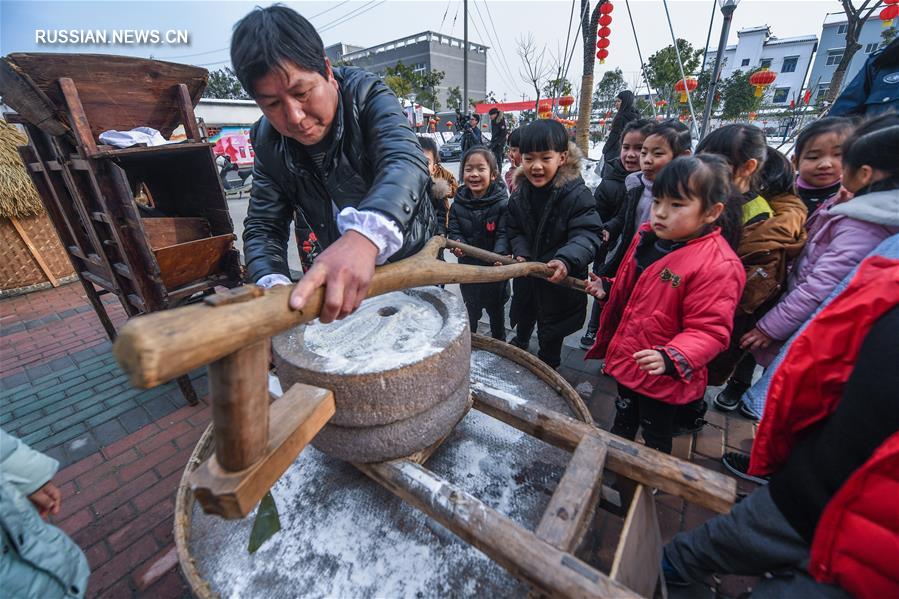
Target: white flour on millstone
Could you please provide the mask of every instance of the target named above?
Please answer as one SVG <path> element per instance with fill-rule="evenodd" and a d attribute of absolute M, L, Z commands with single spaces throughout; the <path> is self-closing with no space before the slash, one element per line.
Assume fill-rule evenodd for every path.
<path fill-rule="evenodd" d="M 352 374 L 386 371 L 418 362 L 441 351 L 432 341 L 444 327 L 456 320 L 463 321 L 460 317 L 450 316 L 449 321 L 434 305 L 414 290 L 392 293 L 365 300 L 356 312 L 344 320 L 326 324 L 316 321 L 303 328 L 304 349 L 322 358 L 316 366 L 321 372 Z M 299 342 L 298 334 L 291 332 L 288 347 L 292 351 Z"/>

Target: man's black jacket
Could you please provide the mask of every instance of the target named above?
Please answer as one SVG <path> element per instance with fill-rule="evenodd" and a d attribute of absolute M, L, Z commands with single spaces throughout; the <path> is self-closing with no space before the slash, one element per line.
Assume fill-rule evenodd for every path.
<path fill-rule="evenodd" d="M 252 127 L 251 138 L 255 154 L 252 191 L 243 234 L 245 258 L 249 282 L 268 274 L 279 273 L 288 276 L 287 249 L 290 222 L 296 216 L 298 222 L 308 224 L 319 242 L 325 248 L 339 238 L 335 212 L 347 207 L 378 212 L 393 220 L 403 234 L 403 246 L 390 260 L 401 259 L 418 251 L 436 230 L 436 222 L 429 198 L 430 179 L 425 157 L 396 97 L 378 77 L 357 68 L 342 67 L 333 69 L 339 88 L 337 113 L 332 124 L 331 142 L 320 171 L 299 143 L 278 133 L 264 116 Z"/>

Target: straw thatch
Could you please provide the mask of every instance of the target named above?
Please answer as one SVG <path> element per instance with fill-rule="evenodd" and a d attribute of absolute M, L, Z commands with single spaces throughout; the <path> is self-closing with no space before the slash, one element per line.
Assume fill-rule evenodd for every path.
<path fill-rule="evenodd" d="M 22 218 L 44 213 L 44 208 L 36 189 L 23 164 L 16 148 L 27 143 L 26 137 L 13 126 L 0 119 L 0 217 L 11 218 Z"/>

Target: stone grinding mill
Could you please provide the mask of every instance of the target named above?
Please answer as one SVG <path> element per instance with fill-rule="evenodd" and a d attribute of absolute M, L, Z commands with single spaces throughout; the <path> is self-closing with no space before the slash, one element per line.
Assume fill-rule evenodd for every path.
<path fill-rule="evenodd" d="M 295 325 L 313 320 L 322 304 L 320 292 L 302 312 L 287 308 L 288 289 L 261 290 L 247 287 L 207 298 L 204 304 L 133 320 L 123 330 L 113 350 L 135 385 L 149 388 L 208 363 L 214 425 L 188 466 L 189 492 L 179 493 L 179 503 L 195 498 L 205 511 L 230 519 L 244 518 L 287 470 L 286 480 L 294 477 L 298 455 L 310 441 L 321 451 L 344 459 L 407 504 L 412 505 L 533 588 L 559 596 L 633 596 L 651 594 L 657 575 L 647 557 L 639 522 L 654 514 L 651 495 L 637 487 L 610 576 L 574 556 L 598 502 L 604 466 L 630 479 L 724 513 L 736 497 L 733 480 L 608 434 L 591 425 L 588 414 L 578 414 L 586 423 L 500 389 L 486 378 L 469 386 L 470 337 L 464 312 L 456 299 L 435 289 L 415 289 L 363 304 L 359 322 L 342 336 L 339 330 L 325 336 L 313 326 L 294 330 Z M 515 429 L 535 442 L 573 453 L 560 467 L 559 480 L 532 531 L 422 466 L 469 411 L 473 401 L 476 412 Z M 547 276 L 545 264 L 525 263 L 495 267 L 477 267 L 440 263 L 433 258 L 446 241 L 436 237 L 418 256 L 377 269 L 369 296 L 436 283 L 495 281 L 520 276 Z M 271 404 L 267 387 L 270 339 L 285 393 Z M 561 389 L 568 384 L 540 363 L 518 355 L 517 359 L 551 386 Z M 364 339 L 368 334 L 403 351 L 366 355 Z M 182 564 L 197 595 L 215 594 L 203 583 L 182 554 Z M 493 343 L 496 353 L 518 352 L 505 344 Z M 327 495 L 308 498 L 317 505 L 330 503 Z M 390 322 L 404 323 L 391 339 Z M 334 588 L 319 590 L 318 594 L 334 594 Z M 185 543 L 181 528 L 179 555 Z"/>

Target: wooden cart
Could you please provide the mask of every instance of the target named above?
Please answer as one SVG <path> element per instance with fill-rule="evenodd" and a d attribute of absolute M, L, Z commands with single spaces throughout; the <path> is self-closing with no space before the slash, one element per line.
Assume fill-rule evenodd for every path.
<path fill-rule="evenodd" d="M 211 145 L 202 140 L 193 109 L 205 87 L 208 74 L 206 69 L 138 58 L 83 54 L 11 54 L 0 61 L 0 90 L 6 103 L 19 113 L 10 117 L 25 125 L 30 143 L 19 151 L 90 300 L 111 341 L 117 333 L 99 296 L 113 292 L 129 316 L 172 308 L 213 290 L 216 286 L 235 287 L 241 280 L 238 252 L 233 246 L 233 228 L 215 164 Z M 126 130 L 141 126 L 155 128 L 167 139 L 180 122 L 188 141 L 170 145 L 123 148 L 98 145 L 98 136 L 107 129 Z M 186 375 L 177 380 L 188 402 L 196 404 L 196 396 Z"/>

